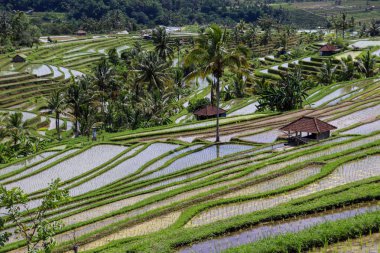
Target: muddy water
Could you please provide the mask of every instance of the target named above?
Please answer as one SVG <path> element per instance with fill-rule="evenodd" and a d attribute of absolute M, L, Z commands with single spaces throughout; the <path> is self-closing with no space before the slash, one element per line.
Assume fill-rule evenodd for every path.
<path fill-rule="evenodd" d="M 186 253 L 203 253 L 220 252 L 226 249 L 258 241 L 258 240 L 281 234 L 297 232 L 325 222 L 345 219 L 366 213 L 373 212 L 380 210 L 380 206 L 377 204 L 375 205 L 366 207 L 362 207 L 349 210 L 344 210 L 330 214 L 326 214 L 314 217 L 311 217 L 283 223 L 276 223 L 257 227 L 251 230 L 216 239 L 210 240 L 195 244 L 188 248 L 183 249 L 179 252 Z"/>

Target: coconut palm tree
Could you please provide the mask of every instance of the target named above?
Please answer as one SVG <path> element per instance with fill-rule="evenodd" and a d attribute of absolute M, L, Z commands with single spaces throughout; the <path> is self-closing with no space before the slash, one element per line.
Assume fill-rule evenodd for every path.
<path fill-rule="evenodd" d="M 178 38 L 175 39 L 173 44 L 177 51 L 177 68 L 181 67 L 180 66 L 180 52 L 182 44 L 181 40 Z"/>
<path fill-rule="evenodd" d="M 345 37 L 345 31 L 349 28 L 354 26 L 354 18 L 348 19 L 347 14 L 345 13 L 340 13 L 342 14 L 338 17 L 337 24 L 339 28 L 342 32 L 342 36 L 344 40 Z"/>
<path fill-rule="evenodd" d="M 363 73 L 366 77 L 371 77 L 378 73 L 379 71 L 379 70 L 376 66 L 376 56 L 372 55 L 371 54 L 369 50 L 362 56 L 362 57 L 358 59 L 357 64 L 359 72 Z"/>
<path fill-rule="evenodd" d="M 170 37 L 167 33 L 165 27 L 157 27 L 157 28 L 153 30 L 152 39 L 153 39 L 153 43 L 155 46 L 155 50 L 160 57 L 165 61 L 169 58 L 171 59 L 173 53 L 173 49 L 171 48 L 170 41 Z"/>
<path fill-rule="evenodd" d="M 318 81 L 322 83 L 327 85 L 331 84 L 334 80 L 336 76 L 336 74 L 337 66 L 334 65 L 331 59 L 330 59 L 326 61 L 325 61 L 321 67 L 320 69 L 320 73 L 318 73 L 317 78 Z"/>
<path fill-rule="evenodd" d="M 148 91 L 157 90 L 161 92 L 164 90 L 165 86 L 169 84 L 170 80 L 170 64 L 164 61 L 157 53 L 153 52 L 150 52 L 143 54 L 139 61 L 135 67 L 135 71 L 137 74 L 137 81 L 141 83 L 147 84 Z"/>
<path fill-rule="evenodd" d="M 93 102 L 98 95 L 94 86 L 92 78 L 87 76 L 79 78 L 77 81 L 73 81 L 69 86 L 66 91 L 66 100 L 67 106 L 71 109 L 71 113 L 73 117 L 75 122 L 74 127 L 75 137 L 78 137 L 80 132 L 79 118 L 81 115 L 81 105 L 88 103 Z"/>
<path fill-rule="evenodd" d="M 355 77 L 356 73 L 356 68 L 355 63 L 352 58 L 350 54 L 348 57 L 340 59 L 338 65 L 339 71 L 337 72 L 339 81 L 349 81 L 353 79 Z"/>
<path fill-rule="evenodd" d="M 113 90 L 116 85 L 114 70 L 110 64 L 109 64 L 105 58 L 103 58 L 99 64 L 95 67 L 94 72 L 94 82 L 98 88 L 100 93 L 101 105 L 101 109 L 103 114 L 104 113 L 106 109 L 106 99 L 110 96 L 110 92 Z"/>
<path fill-rule="evenodd" d="M 56 90 L 52 92 L 50 96 L 47 100 L 47 107 L 49 111 L 55 114 L 55 124 L 57 135 L 58 140 L 62 139 L 61 138 L 60 131 L 60 116 L 63 112 L 67 105 L 65 100 L 64 93 L 60 90 Z"/>
<path fill-rule="evenodd" d="M 368 33 L 371 37 L 378 36 L 380 33 L 380 23 L 379 25 L 375 19 L 372 19 L 370 23 L 370 25 L 368 29 Z"/>
<path fill-rule="evenodd" d="M 24 122 L 23 119 L 23 115 L 21 112 L 18 112 L 10 114 L 6 120 L 6 127 L 14 145 L 16 145 L 22 137 L 26 135 L 30 135 L 30 128 L 25 120 Z"/>
<path fill-rule="evenodd" d="M 188 54 L 185 59 L 185 65 L 189 65 L 194 64 L 197 68 L 186 77 L 188 80 L 199 76 L 205 78 L 211 74 L 215 79 L 216 95 L 216 105 L 219 109 L 220 97 L 220 90 L 222 78 L 226 69 L 234 70 L 238 70 L 243 66 L 247 65 L 246 58 L 248 51 L 241 47 L 234 49 L 227 49 L 227 43 L 226 39 L 227 35 L 226 29 L 223 31 L 219 26 L 214 24 L 207 29 L 205 35 L 208 43 L 201 43 Z M 219 129 L 219 114 L 217 114 L 216 121 L 216 142 L 220 142 Z"/>

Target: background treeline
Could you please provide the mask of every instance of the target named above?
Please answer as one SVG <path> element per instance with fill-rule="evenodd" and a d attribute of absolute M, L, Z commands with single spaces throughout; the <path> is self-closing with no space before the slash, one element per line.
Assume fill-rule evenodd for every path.
<path fill-rule="evenodd" d="M 251 22 L 255 21 L 264 14 L 271 16 L 279 20 L 285 20 L 288 14 L 283 9 L 270 7 L 266 2 L 256 1 L 212 0 L 85 0 L 81 1 L 73 0 L 62 1 L 58 0 L 1 0 L 1 7 L 8 11 L 23 11 L 46 12 L 38 18 L 34 18 L 33 22 L 42 26 L 43 33 L 55 34 L 71 32 L 79 26 L 91 32 L 102 32 L 98 30 L 118 29 L 123 26 L 127 29 L 132 30 L 137 29 L 138 26 L 151 27 L 158 25 L 187 25 L 195 23 L 201 24 L 216 23 L 228 25 L 236 23 L 242 19 L 247 22 Z M 63 12 L 66 15 L 58 15 Z"/>

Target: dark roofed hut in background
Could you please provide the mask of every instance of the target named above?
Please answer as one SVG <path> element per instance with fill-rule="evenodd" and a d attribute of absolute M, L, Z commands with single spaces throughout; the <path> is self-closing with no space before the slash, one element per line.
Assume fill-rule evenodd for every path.
<path fill-rule="evenodd" d="M 87 32 L 83 30 L 78 30 L 75 34 L 75 35 L 80 36 L 86 36 L 87 34 Z"/>
<path fill-rule="evenodd" d="M 219 114 L 219 117 L 226 117 L 226 111 L 220 108 L 217 109 L 217 107 L 212 105 L 207 105 L 207 106 L 197 110 L 197 111 L 194 112 L 195 117 L 196 115 L 197 120 L 203 120 L 207 119 L 214 118 Z"/>
<path fill-rule="evenodd" d="M 336 46 L 328 44 L 327 44 L 323 46 L 322 46 L 319 51 L 321 56 L 330 56 L 340 51 Z"/>
<path fill-rule="evenodd" d="M 280 130 L 287 132 L 289 145 L 290 144 L 296 145 L 305 144 L 310 141 L 315 140 L 317 141 L 329 138 L 331 131 L 337 129 L 336 127 L 326 122 L 320 120 L 314 117 L 303 117 L 281 128 Z"/>
<path fill-rule="evenodd" d="M 27 56 L 23 54 L 18 54 L 12 58 L 12 62 L 17 63 L 21 63 L 26 62 Z"/>

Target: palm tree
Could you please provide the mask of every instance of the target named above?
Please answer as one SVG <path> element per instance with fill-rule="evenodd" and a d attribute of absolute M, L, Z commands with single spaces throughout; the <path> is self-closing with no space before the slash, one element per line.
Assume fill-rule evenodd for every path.
<path fill-rule="evenodd" d="M 334 66 L 334 65 L 331 59 L 330 59 L 326 61 L 325 61 L 320 69 L 320 73 L 317 76 L 318 81 L 322 83 L 327 85 L 331 84 L 334 80 L 336 75 L 337 66 Z"/>
<path fill-rule="evenodd" d="M 60 90 L 54 90 L 50 96 L 47 101 L 47 106 L 50 112 L 55 113 L 55 125 L 57 133 L 57 137 L 59 141 L 61 139 L 60 130 L 60 115 L 64 110 L 66 107 L 66 103 L 64 95 L 62 91 Z"/>
<path fill-rule="evenodd" d="M 338 38 L 338 37 L 339 21 L 337 17 L 334 15 L 332 15 L 329 20 L 328 20 L 331 25 L 331 26 L 335 31 L 335 37 Z"/>
<path fill-rule="evenodd" d="M 155 46 L 155 50 L 161 58 L 162 58 L 165 62 L 167 58 L 171 58 L 173 53 L 173 50 L 170 45 L 170 37 L 167 33 L 165 27 L 157 27 L 157 28 L 153 30 L 152 39 L 153 39 L 153 43 Z"/>
<path fill-rule="evenodd" d="M 175 39 L 173 44 L 176 49 L 177 49 L 177 68 L 181 67 L 180 66 L 180 52 L 182 44 L 181 40 L 178 38 Z"/>
<path fill-rule="evenodd" d="M 354 19 L 352 18 L 349 20 L 346 13 L 341 13 L 341 14 L 338 20 L 338 25 L 342 32 L 342 36 L 344 40 L 345 36 L 345 32 L 348 28 L 353 27 L 354 23 Z"/>
<path fill-rule="evenodd" d="M 200 76 L 204 78 L 211 75 L 215 78 L 216 96 L 216 105 L 219 109 L 221 78 L 223 77 L 225 69 L 238 70 L 241 66 L 245 66 L 247 63 L 246 59 L 247 51 L 240 47 L 236 49 L 231 49 L 227 50 L 227 43 L 226 39 L 227 35 L 226 29 L 223 31 L 219 26 L 214 24 L 207 29 L 205 34 L 208 43 L 201 43 L 186 56 L 185 61 L 185 65 L 195 64 L 196 69 L 186 77 L 188 79 Z M 219 115 L 217 112 L 216 123 L 216 142 L 220 142 L 219 129 Z"/>
<path fill-rule="evenodd" d="M 339 60 L 339 66 L 338 64 L 339 69 L 338 76 L 339 81 L 348 81 L 352 80 L 355 76 L 356 72 L 355 63 L 350 55 L 346 58 L 343 58 Z"/>
<path fill-rule="evenodd" d="M 79 136 L 80 129 L 79 122 L 79 118 L 81 115 L 81 105 L 88 103 L 93 102 L 97 95 L 93 86 L 93 81 L 89 76 L 84 76 L 75 81 L 72 82 L 67 89 L 66 94 L 66 102 L 71 111 L 75 122 L 74 127 L 75 137 Z"/>
<path fill-rule="evenodd" d="M 380 26 L 375 19 L 371 19 L 370 25 L 368 29 L 368 32 L 371 37 L 378 36 L 380 33 Z"/>
<path fill-rule="evenodd" d="M 98 88 L 100 92 L 101 104 L 102 113 L 104 113 L 106 109 L 106 98 L 111 95 L 108 93 L 113 90 L 116 83 L 114 76 L 114 70 L 104 57 L 99 64 L 95 67 L 94 76 L 94 81 Z"/>
<path fill-rule="evenodd" d="M 359 71 L 365 75 L 367 77 L 371 77 L 375 75 L 379 70 L 376 66 L 376 56 L 372 55 L 371 54 L 369 50 L 359 59 L 358 58 L 357 64 Z"/>
<path fill-rule="evenodd" d="M 154 52 L 150 52 L 143 54 L 141 58 L 135 67 L 135 71 L 137 74 L 137 81 L 143 83 L 147 84 L 148 91 L 157 90 L 161 92 L 165 89 L 165 84 L 168 84 L 170 80 L 170 74 L 169 72 L 170 64 L 164 61 L 159 55 Z"/>
<path fill-rule="evenodd" d="M 6 127 L 10 135 L 14 145 L 16 145 L 22 137 L 22 136 L 26 135 L 30 135 L 30 128 L 25 120 L 24 122 L 23 119 L 23 114 L 20 112 L 16 112 L 9 115 L 6 121 Z"/>

